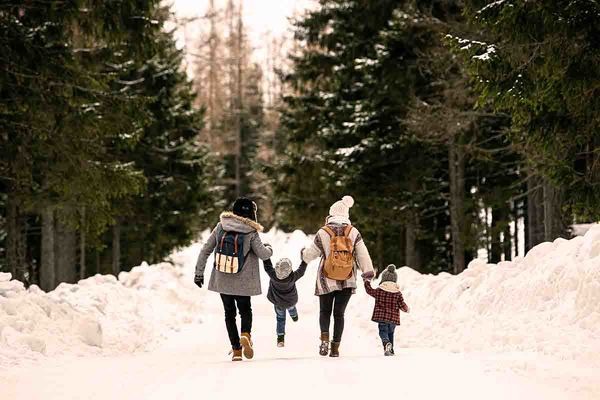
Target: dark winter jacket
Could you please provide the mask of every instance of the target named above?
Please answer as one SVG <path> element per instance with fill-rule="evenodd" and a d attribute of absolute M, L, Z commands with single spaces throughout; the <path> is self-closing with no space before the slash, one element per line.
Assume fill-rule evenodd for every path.
<path fill-rule="evenodd" d="M 409 311 L 408 307 L 405 303 L 401 292 L 398 286 L 395 282 L 384 282 L 376 289 L 372 289 L 370 281 L 366 280 L 364 283 L 366 292 L 371 296 L 375 298 L 375 304 L 372 321 L 379 322 L 390 323 L 400 325 L 400 310 L 407 312 Z"/>
<path fill-rule="evenodd" d="M 289 308 L 295 306 L 298 301 L 298 295 L 296 287 L 296 281 L 300 279 L 305 273 L 307 265 L 303 260 L 298 269 L 289 275 L 284 279 L 281 280 L 277 278 L 275 270 L 270 259 L 264 261 L 264 268 L 270 279 L 270 283 L 267 297 L 270 302 L 281 308 Z"/>

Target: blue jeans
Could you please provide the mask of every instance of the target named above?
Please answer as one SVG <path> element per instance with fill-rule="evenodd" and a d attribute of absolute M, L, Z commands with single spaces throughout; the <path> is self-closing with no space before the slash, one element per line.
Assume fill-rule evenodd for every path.
<path fill-rule="evenodd" d="M 282 308 L 274 305 L 275 313 L 276 313 L 277 327 L 276 329 L 277 335 L 285 335 L 286 315 L 287 311 L 291 317 L 296 317 L 298 314 L 297 310 L 295 306 L 288 308 Z"/>
<path fill-rule="evenodd" d="M 384 346 L 388 342 L 392 344 L 392 348 L 394 345 L 394 334 L 396 327 L 396 325 L 391 323 L 387 323 L 379 322 L 378 325 L 379 331 L 379 335 L 381 339 Z"/>

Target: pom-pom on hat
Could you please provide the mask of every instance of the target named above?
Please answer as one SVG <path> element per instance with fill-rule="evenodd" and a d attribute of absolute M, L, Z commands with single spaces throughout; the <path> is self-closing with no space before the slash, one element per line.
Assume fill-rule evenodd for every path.
<path fill-rule="evenodd" d="M 329 215 L 333 217 L 341 217 L 349 219 L 349 210 L 354 204 L 354 200 L 351 196 L 345 195 L 341 200 L 336 202 L 331 206 L 329 211 Z"/>
<path fill-rule="evenodd" d="M 381 283 L 388 282 L 392 282 L 396 283 L 397 282 L 397 278 L 396 267 L 394 264 L 391 264 L 387 266 L 386 270 L 383 271 L 381 275 Z"/>

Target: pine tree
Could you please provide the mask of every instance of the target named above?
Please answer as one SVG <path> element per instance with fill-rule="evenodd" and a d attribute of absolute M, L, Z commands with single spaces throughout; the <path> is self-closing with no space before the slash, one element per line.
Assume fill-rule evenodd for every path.
<path fill-rule="evenodd" d="M 142 193 L 122 205 L 123 214 L 119 218 L 136 221 L 132 224 L 121 224 L 120 239 L 124 244 L 121 253 L 119 269 L 138 265 L 141 261 L 158 262 L 168 255 L 172 249 L 189 243 L 201 228 L 205 228 L 206 221 L 214 219 L 216 207 L 214 196 L 209 189 L 212 185 L 209 172 L 211 167 L 206 147 L 196 145 L 197 134 L 202 128 L 203 113 L 192 107 L 195 96 L 185 74 L 181 69 L 183 54 L 176 49 L 172 33 L 163 31 L 162 27 L 169 14 L 167 9 L 158 9 L 154 17 L 159 22 L 154 30 L 154 46 L 148 58 L 138 63 L 130 78 L 143 81 L 136 90 L 136 95 L 148 99 L 149 120 L 145 125 L 138 142 L 131 148 L 123 150 L 122 159 L 133 163 L 142 173 L 147 183 Z"/>
<path fill-rule="evenodd" d="M 40 283 L 43 289 L 53 289 L 60 281 L 72 282 L 94 271 L 86 263 L 94 248 L 98 265 L 106 231 L 112 225 L 112 273 L 118 273 L 122 262 L 139 263 L 144 258 L 156 260 L 165 255 L 172 247 L 184 244 L 202 227 L 203 213 L 211 214 L 206 168 L 209 163 L 205 151 L 193 144 L 201 123 L 201 114 L 192 108 L 193 95 L 180 67 L 181 57 L 170 34 L 161 31 L 167 14 L 159 10 L 157 1 L 121 2 L 118 8 L 104 2 L 79 1 L 57 4 L 35 2 L 27 6 L 0 5 L 0 46 L 8 64 L 0 73 L 0 144 L 3 149 L 0 165 L 0 179 L 7 219 L 6 264 L 15 277 L 28 283 Z M 133 215 L 139 216 L 141 222 L 137 237 L 121 221 Z M 28 234 L 28 228 L 36 229 L 41 225 L 42 238 Z M 136 240 L 142 241 L 143 253 L 128 245 Z"/>
<path fill-rule="evenodd" d="M 208 31 L 203 33 L 200 39 L 198 57 L 195 62 L 195 89 L 199 93 L 197 103 L 205 108 L 208 119 L 207 127 L 201 135 L 201 141 L 208 144 L 210 151 L 219 157 L 221 168 L 215 176 L 215 181 L 223 188 L 225 203 L 232 203 L 239 195 L 262 196 L 255 191 L 259 184 L 259 172 L 256 157 L 259 144 L 258 138 L 263 128 L 262 73 L 257 65 L 251 62 L 251 49 L 248 42 L 241 1 L 228 0 L 224 10 L 217 7 L 213 1 L 209 2 L 206 18 L 209 24 Z"/>
<path fill-rule="evenodd" d="M 465 36 L 454 39 L 457 51 L 463 55 L 477 84 L 482 103 L 488 103 L 512 116 L 512 140 L 527 160 L 530 173 L 530 191 L 535 192 L 540 188 L 543 205 L 542 218 L 536 217 L 538 227 L 530 227 L 532 232 L 542 224 L 545 240 L 551 240 L 560 234 L 564 234 L 565 226 L 571 218 L 568 209 L 578 218 L 595 220 L 600 214 L 600 200 L 598 188 L 600 173 L 597 150 L 600 145 L 598 137 L 599 125 L 597 111 L 600 107 L 597 83 L 600 77 L 597 66 L 600 55 L 598 48 L 600 6 L 596 2 L 573 1 L 520 2 L 516 4 L 500 1 L 487 4 L 481 1 L 468 1 L 468 16 L 472 23 L 486 30 L 484 37 Z M 540 201 L 530 196 L 530 204 Z M 529 240 L 535 242 L 539 240 L 536 234 Z"/>
<path fill-rule="evenodd" d="M 58 4 L 36 3 L 25 6 L 5 4 L 0 11 L 1 47 L 6 63 L 0 77 L 1 86 L 0 123 L 3 133 L 1 138 L 3 151 L 2 175 L 7 195 L 8 242 L 7 263 L 16 278 L 29 282 L 38 279 L 27 270 L 24 256 L 27 252 L 26 216 L 40 214 L 52 219 L 46 226 L 45 234 L 59 233 L 54 247 L 44 253 L 62 262 L 49 263 L 61 268 L 74 269 L 74 230 L 80 221 L 77 210 L 82 204 L 98 211 L 88 214 L 86 229 L 96 233 L 110 222 L 111 200 L 137 192 L 141 183 L 139 175 L 128 165 L 121 164 L 113 157 L 111 148 L 122 146 L 134 141 L 139 116 L 135 115 L 137 104 L 135 100 L 112 90 L 115 76 L 111 70 L 118 60 L 114 45 L 125 39 L 143 41 L 143 27 L 149 22 L 143 18 L 155 2 L 149 1 L 138 4 L 124 2 L 118 13 L 103 2 L 78 1 Z M 73 272 L 59 269 L 52 276 L 76 277 Z M 53 287 L 54 279 L 47 287 Z"/>
<path fill-rule="evenodd" d="M 282 158 L 273 170 L 281 220 L 289 227 L 299 226 L 310 231 L 320 225 L 330 203 L 344 193 L 351 193 L 357 200 L 353 215 L 364 235 L 378 264 L 394 261 L 408 264 L 423 271 L 462 271 L 481 245 L 480 236 L 490 235 L 487 221 L 481 219 L 481 209 L 493 204 L 505 205 L 523 189 L 518 183 L 518 162 L 511 147 L 502 142 L 507 117 L 486 110 L 474 110 L 476 95 L 464 69 L 443 41 L 446 34 L 466 30 L 460 2 L 371 2 L 365 7 L 364 2 L 325 1 L 296 25 L 296 37 L 304 51 L 293 58 L 293 70 L 286 79 L 292 91 L 285 99 L 282 121 Z M 513 166 L 503 182 L 496 179 L 498 193 L 481 202 L 486 181 L 481 172 L 493 174 L 490 167 L 509 163 Z M 507 228 L 513 215 L 502 215 L 501 245 L 508 249 L 510 241 Z"/>

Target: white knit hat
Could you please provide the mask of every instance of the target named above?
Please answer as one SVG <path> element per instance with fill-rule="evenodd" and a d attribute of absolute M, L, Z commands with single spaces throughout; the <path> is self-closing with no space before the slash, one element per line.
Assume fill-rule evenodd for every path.
<path fill-rule="evenodd" d="M 333 217 L 341 217 L 349 219 L 349 209 L 354 205 L 354 199 L 350 196 L 347 195 L 342 198 L 342 200 L 336 202 L 331 206 L 329 211 L 329 215 Z"/>

